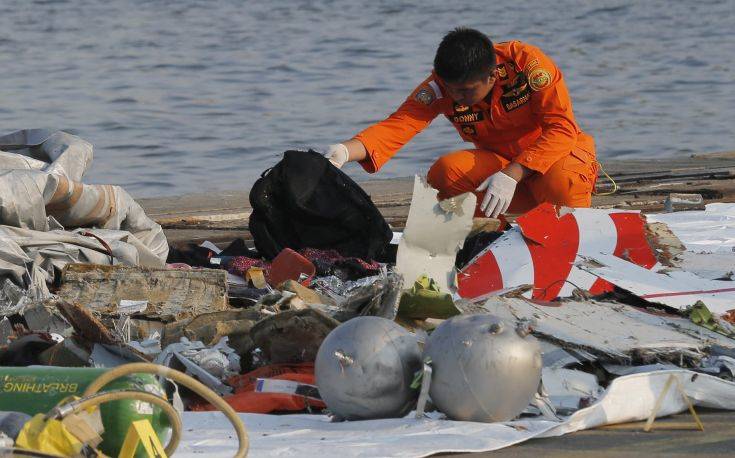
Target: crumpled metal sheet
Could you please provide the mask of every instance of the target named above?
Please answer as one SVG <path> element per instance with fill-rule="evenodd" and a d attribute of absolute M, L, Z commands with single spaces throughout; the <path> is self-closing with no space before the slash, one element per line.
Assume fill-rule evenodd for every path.
<path fill-rule="evenodd" d="M 317 291 L 333 301 L 335 305 L 314 306 L 337 320 L 342 322 L 354 317 L 364 315 L 377 316 L 393 320 L 397 313 L 399 298 L 404 279 L 399 273 L 383 268 L 379 275 L 365 277 L 357 280 L 344 282 L 335 276 L 319 277 L 312 282 L 312 287 Z"/>
<path fill-rule="evenodd" d="M 721 356 L 710 356 L 701 361 L 700 366 L 698 370 L 731 380 L 735 377 L 735 358 L 719 355 Z"/>
<path fill-rule="evenodd" d="M 30 297 L 27 292 L 17 286 L 7 278 L 0 280 L 0 316 L 7 316 L 20 313 L 24 310 L 27 304 L 33 302 L 33 298 Z"/>
<path fill-rule="evenodd" d="M 548 368 L 544 367 L 542 370 L 542 382 L 546 393 L 550 401 L 558 414 L 565 415 L 569 414 L 583 407 L 582 403 L 589 405 L 599 398 L 603 394 L 603 389 L 599 384 L 595 375 L 583 371 L 563 368 Z"/>
<path fill-rule="evenodd" d="M 170 367 L 174 364 L 174 359 L 184 367 L 186 372 L 194 376 L 221 395 L 232 393 L 232 388 L 222 382 L 230 377 L 240 373 L 240 359 L 235 350 L 227 345 L 227 337 L 223 337 L 218 343 L 211 347 L 207 347 L 200 341 L 190 341 L 183 336 L 179 343 L 170 344 L 155 358 L 154 363 Z"/>
<path fill-rule="evenodd" d="M 563 347 L 582 348 L 594 354 L 621 360 L 628 360 L 634 356 L 667 356 L 674 357 L 678 355 L 699 359 L 707 343 L 665 326 L 657 326 L 647 323 L 642 317 L 647 314 L 627 305 L 592 301 L 584 302 L 566 301 L 555 306 L 542 305 L 520 298 L 493 297 L 484 304 L 484 308 L 493 315 L 512 320 L 527 320 L 531 322 L 534 333 Z"/>

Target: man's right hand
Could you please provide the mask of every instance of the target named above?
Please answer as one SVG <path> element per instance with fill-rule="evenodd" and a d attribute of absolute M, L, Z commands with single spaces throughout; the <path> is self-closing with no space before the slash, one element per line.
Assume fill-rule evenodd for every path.
<path fill-rule="evenodd" d="M 327 147 L 326 152 L 323 153 L 324 157 L 328 159 L 335 167 L 340 168 L 349 161 L 349 152 L 347 147 L 344 144 L 340 143 L 338 144 L 334 144 Z"/>

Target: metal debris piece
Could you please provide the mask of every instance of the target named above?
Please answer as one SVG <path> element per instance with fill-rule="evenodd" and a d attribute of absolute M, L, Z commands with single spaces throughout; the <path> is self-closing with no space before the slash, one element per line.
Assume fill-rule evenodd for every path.
<path fill-rule="evenodd" d="M 251 362 L 251 354 L 255 346 L 250 334 L 255 323 L 267 315 L 254 308 L 250 308 L 209 313 L 203 314 L 191 319 L 168 324 L 163 328 L 161 344 L 164 349 L 169 345 L 180 341 L 183 336 L 192 341 L 200 341 L 209 346 L 214 345 L 224 337 L 228 337 L 228 345 L 234 349 L 241 357 L 243 366 L 248 367 Z"/>
<path fill-rule="evenodd" d="M 658 326 L 647 323 L 645 319 L 646 314 L 630 306 L 593 301 L 585 302 L 565 301 L 557 306 L 547 306 L 520 298 L 509 298 L 495 297 L 485 302 L 485 307 L 489 313 L 504 317 L 513 316 L 516 320 L 527 319 L 535 321 L 533 328 L 535 334 L 563 347 L 581 348 L 595 355 L 625 361 L 639 358 L 643 359 L 652 357 L 678 359 L 684 357 L 698 360 L 708 343 L 665 326 Z"/>
<path fill-rule="evenodd" d="M 713 374 L 725 379 L 732 380 L 735 376 L 735 358 L 719 355 L 721 356 L 711 356 L 706 358 L 701 361 L 699 370 L 703 372 Z"/>
<path fill-rule="evenodd" d="M 105 314 L 115 315 L 119 313 L 118 306 L 121 300 L 132 300 L 149 301 L 144 312 L 134 314 L 133 316 L 143 315 L 149 319 L 156 319 L 166 322 L 175 321 L 209 312 L 228 309 L 226 293 L 227 287 L 225 271 L 212 269 L 184 270 L 176 270 L 119 266 L 110 266 L 70 264 L 62 272 L 62 286 L 58 295 L 67 301 L 83 304 L 91 310 Z"/>
<path fill-rule="evenodd" d="M 0 315 L 5 316 L 21 313 L 25 306 L 29 301 L 27 293 L 22 289 L 16 285 L 8 278 L 4 278 L 0 284 Z"/>
<path fill-rule="evenodd" d="M 645 221 L 637 212 L 580 208 L 555 207 L 550 204 L 543 204 L 516 219 L 516 225 L 506 231 L 464 266 L 458 275 L 458 293 L 469 300 L 482 299 L 501 290 L 531 283 L 535 289 L 526 296 L 541 300 L 552 300 L 558 297 L 570 297 L 578 290 L 585 290 L 595 295 L 611 291 L 612 286 L 573 264 L 578 255 L 594 255 L 599 252 L 622 257 L 647 269 L 653 268 L 658 260 L 645 230 Z"/>
<path fill-rule="evenodd" d="M 720 280 L 731 281 L 735 280 L 735 252 L 724 252 L 702 253 L 686 251 L 677 255 L 672 261 L 672 265 L 702 278 L 710 280 Z"/>
<path fill-rule="evenodd" d="M 602 394 L 604 390 L 599 384 L 595 375 L 578 370 L 559 368 L 548 368 L 544 367 L 542 371 L 542 382 L 545 390 L 549 398 L 557 413 L 564 415 L 570 414 L 584 406 L 581 403 L 590 404 L 597 400 Z"/>
<path fill-rule="evenodd" d="M 396 272 L 382 269 L 379 275 L 362 278 L 358 280 L 343 282 L 336 276 L 321 277 L 314 280 L 312 284 L 315 290 L 328 298 L 333 305 L 327 304 L 318 308 L 339 321 L 343 322 L 356 316 L 377 316 L 389 319 L 394 319 L 397 313 L 400 294 L 404 278 Z"/>
<path fill-rule="evenodd" d="M 39 356 L 39 360 L 42 364 L 50 366 L 77 367 L 85 367 L 89 365 L 90 352 L 82 343 L 73 338 L 67 338 L 63 341 L 44 351 Z"/>
<path fill-rule="evenodd" d="M 73 327 L 77 334 L 89 341 L 97 343 L 112 344 L 118 343 L 117 338 L 99 319 L 95 317 L 91 311 L 78 305 L 62 300 L 56 303 L 59 311 Z"/>
<path fill-rule="evenodd" d="M 422 275 L 426 275 L 434 279 L 443 291 L 454 292 L 456 271 L 454 265 L 457 252 L 462 246 L 466 237 L 472 228 L 472 218 L 477 198 L 471 193 L 453 198 L 450 212 L 445 211 L 437 198 L 437 192 L 422 178 L 416 176 L 414 180 L 413 195 L 404 233 L 398 248 L 396 264 L 396 270 L 408 281 L 414 281 Z"/>
<path fill-rule="evenodd" d="M 208 347 L 199 341 L 192 342 L 183 336 L 180 342 L 169 345 L 163 351 L 154 361 L 157 364 L 175 368 L 179 365 L 183 366 L 186 372 L 196 377 L 203 383 L 222 395 L 231 394 L 233 389 L 222 382 L 226 379 L 240 372 L 240 360 L 235 350 L 227 345 L 227 337 L 223 337 L 215 346 Z"/>
<path fill-rule="evenodd" d="M 339 322 L 320 311 L 310 308 L 305 309 L 286 311 L 261 320 L 252 329 L 250 334 L 256 346 L 261 349 L 264 356 L 271 364 L 311 362 L 315 360 L 319 347 L 329 332 L 338 326 Z"/>
<path fill-rule="evenodd" d="M 51 333 L 56 333 L 64 336 L 71 334 L 71 325 L 61 315 L 56 307 L 56 303 L 52 301 L 47 301 L 40 303 L 36 303 L 32 306 L 27 306 L 22 314 L 24 320 L 29 330 L 36 331 L 43 331 Z"/>
<path fill-rule="evenodd" d="M 735 250 L 735 203 L 718 202 L 707 204 L 705 211 L 694 211 L 654 214 L 647 215 L 647 220 L 665 223 L 682 242 L 690 252 L 703 253 L 728 253 L 732 254 Z"/>
<path fill-rule="evenodd" d="M 154 332 L 150 337 L 141 341 L 132 341 L 128 342 L 128 346 L 132 348 L 136 351 L 148 357 L 154 357 L 162 352 L 161 340 L 161 336 L 159 332 Z"/>
<path fill-rule="evenodd" d="M 578 257 L 575 265 L 582 269 L 631 293 L 646 301 L 663 304 L 681 310 L 685 310 L 701 300 L 713 313 L 721 314 L 735 308 L 735 283 L 728 281 L 708 280 L 697 276 L 689 272 L 672 269 L 653 271 L 641 267 L 609 254 L 598 253 Z"/>
<path fill-rule="evenodd" d="M 544 368 L 555 369 L 566 368 L 588 362 L 595 361 L 597 357 L 581 349 L 564 348 L 546 341 L 542 340 L 540 341 L 542 352 L 542 362 Z"/>
<path fill-rule="evenodd" d="M 125 364 L 132 362 L 118 355 L 109 351 L 103 346 L 99 344 L 94 344 L 89 357 L 89 363 L 91 367 L 102 368 L 110 368 L 119 366 Z"/>
<path fill-rule="evenodd" d="M 713 331 L 707 329 L 692 322 L 688 318 L 675 315 L 660 313 L 645 313 L 634 307 L 625 306 L 617 308 L 618 312 L 635 320 L 655 327 L 669 329 L 689 336 L 700 342 L 706 348 L 713 353 L 728 355 L 735 357 L 735 340 Z"/>
<path fill-rule="evenodd" d="M 698 193 L 670 193 L 666 198 L 664 202 L 664 212 L 673 212 L 679 210 L 704 210 L 704 200 L 702 195 Z"/>

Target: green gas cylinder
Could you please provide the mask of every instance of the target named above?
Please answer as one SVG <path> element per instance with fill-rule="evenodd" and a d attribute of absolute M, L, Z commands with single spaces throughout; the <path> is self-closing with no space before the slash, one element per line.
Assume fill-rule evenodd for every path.
<path fill-rule="evenodd" d="M 28 367 L 0 367 L 0 411 L 16 411 L 32 415 L 49 412 L 62 400 L 71 396 L 81 396 L 88 385 L 108 369 L 102 368 L 78 368 L 43 366 L 32 366 Z M 170 434 L 170 424 L 161 409 L 145 402 L 134 400 L 119 400 L 100 405 L 101 417 L 105 429 L 102 442 L 99 449 L 108 456 L 117 456 L 122 445 L 131 422 L 144 419 L 149 421 L 164 445 Z M 164 390 L 153 374 L 136 374 L 115 380 L 104 387 L 101 392 L 121 390 L 144 391 L 164 397 Z"/>

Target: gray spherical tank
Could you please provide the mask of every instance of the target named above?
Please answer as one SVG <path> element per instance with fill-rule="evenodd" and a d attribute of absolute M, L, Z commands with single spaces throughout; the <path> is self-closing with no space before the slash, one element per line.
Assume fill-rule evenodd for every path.
<path fill-rule="evenodd" d="M 393 321 L 377 317 L 366 316 L 354 318 L 340 325 L 327 336 L 320 347 L 316 358 L 315 369 L 316 382 L 322 398 L 330 411 L 339 416 L 349 420 L 399 417 L 409 412 L 414 405 L 418 392 L 410 388 L 414 375 L 422 366 L 421 354 L 416 337 Z"/>
<path fill-rule="evenodd" d="M 460 315 L 445 321 L 432 333 L 427 342 L 423 357 L 431 357 L 433 373 L 430 388 L 430 396 L 437 408 L 451 418 L 456 420 L 485 422 L 508 421 L 519 415 L 528 405 L 539 385 L 542 365 L 540 346 L 535 338 L 492 315 Z"/>

